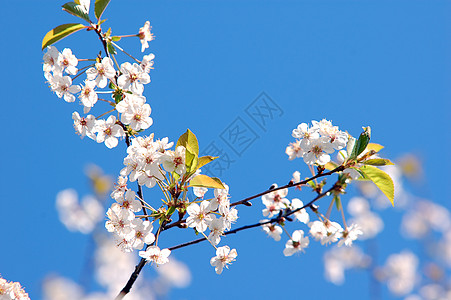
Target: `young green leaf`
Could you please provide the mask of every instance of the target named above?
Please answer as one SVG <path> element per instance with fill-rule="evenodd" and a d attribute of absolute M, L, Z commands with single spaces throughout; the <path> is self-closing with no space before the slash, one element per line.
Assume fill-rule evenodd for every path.
<path fill-rule="evenodd" d="M 376 167 L 368 165 L 365 165 L 360 168 L 361 172 L 365 174 L 365 176 L 375 183 L 378 188 L 383 192 L 394 206 L 394 184 L 390 176 L 386 173 L 380 169 Z"/>
<path fill-rule="evenodd" d="M 78 23 L 69 23 L 71 24 L 66 24 L 60 25 L 49 31 L 44 37 L 42 41 L 42 50 L 47 47 L 75 32 L 85 28 L 87 28 L 88 27 Z"/>
<path fill-rule="evenodd" d="M 81 5 L 74 2 L 69 2 L 62 5 L 63 10 L 73 15 L 83 19 L 90 23 L 89 15 L 87 14 L 85 10 Z"/>
<path fill-rule="evenodd" d="M 221 189 L 225 189 L 225 188 L 220 179 L 214 177 L 212 178 L 206 175 L 200 174 L 191 179 L 190 184 L 191 187 L 195 186 L 200 187 L 214 188 Z"/>
<path fill-rule="evenodd" d="M 110 1 L 111 0 L 96 0 L 95 3 L 95 15 L 98 20 L 100 19 L 102 15 Z"/>
<path fill-rule="evenodd" d="M 391 165 L 395 165 L 389 159 L 385 159 L 379 158 L 377 159 L 371 159 L 364 161 L 362 161 L 363 164 L 368 165 L 378 166 Z"/>
<path fill-rule="evenodd" d="M 112 44 L 108 42 L 107 44 L 107 48 L 109 53 L 115 55 L 117 53 L 115 48 Z"/>
<path fill-rule="evenodd" d="M 189 173 L 196 170 L 197 169 L 198 161 L 198 156 L 191 152 L 186 149 L 185 154 L 185 158 L 186 172 Z"/>
<path fill-rule="evenodd" d="M 349 157 L 349 159 L 354 159 L 363 152 L 366 148 L 370 140 L 371 134 L 371 129 L 369 126 L 364 128 L 364 132 L 361 133 L 359 138 L 355 144 Z"/>
<path fill-rule="evenodd" d="M 185 147 L 188 151 L 198 156 L 199 152 L 199 148 L 197 139 L 194 133 L 188 129 L 185 133 L 181 135 L 177 142 L 176 147 L 180 146 L 180 145 Z"/>
<path fill-rule="evenodd" d="M 197 168 L 200 168 L 209 163 L 218 158 L 219 157 L 207 156 L 201 156 L 203 157 L 199 157 L 198 162 Z"/>

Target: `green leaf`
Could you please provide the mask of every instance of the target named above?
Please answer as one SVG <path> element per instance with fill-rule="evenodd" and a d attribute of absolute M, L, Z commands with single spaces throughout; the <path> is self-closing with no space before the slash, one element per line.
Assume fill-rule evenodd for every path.
<path fill-rule="evenodd" d="M 395 164 L 388 159 L 377 158 L 379 159 L 370 159 L 362 162 L 363 164 L 367 165 L 380 166 L 389 165 L 393 165 Z"/>
<path fill-rule="evenodd" d="M 100 19 L 102 15 L 110 1 L 111 0 L 96 0 L 95 3 L 95 15 L 98 20 Z"/>
<path fill-rule="evenodd" d="M 221 189 L 225 189 L 225 188 L 220 179 L 214 177 L 212 178 L 206 175 L 200 174 L 191 179 L 190 184 L 189 186 L 194 187 L 192 186 L 203 187 Z"/>
<path fill-rule="evenodd" d="M 373 143 L 369 143 L 366 149 L 369 150 L 367 151 L 373 150 L 377 153 L 378 152 L 384 148 L 385 147 L 379 144 Z"/>
<path fill-rule="evenodd" d="M 193 153 L 187 150 L 185 152 L 185 158 L 186 172 L 189 173 L 196 170 L 197 168 L 198 161 L 198 157 Z"/>
<path fill-rule="evenodd" d="M 107 48 L 109 53 L 115 55 L 117 53 L 115 48 L 112 44 L 108 42 L 107 44 Z"/>
<path fill-rule="evenodd" d="M 365 165 L 360 168 L 360 171 L 364 173 L 371 181 L 376 184 L 376 185 L 384 194 L 389 199 L 394 207 L 394 184 L 390 176 L 386 173 L 380 169 L 376 167 L 368 165 Z"/>
<path fill-rule="evenodd" d="M 198 156 L 199 152 L 199 148 L 197 139 L 194 133 L 188 129 L 185 133 L 181 135 L 177 142 L 176 147 L 180 146 L 180 145 L 185 147 L 188 151 Z"/>
<path fill-rule="evenodd" d="M 111 39 L 113 42 L 116 42 L 121 40 L 121 37 L 119 36 L 112 36 Z"/>
<path fill-rule="evenodd" d="M 171 216 L 175 211 L 177 209 L 173 206 L 171 206 L 168 210 L 166 214 L 167 216 Z"/>
<path fill-rule="evenodd" d="M 48 46 L 49 46 L 64 38 L 73 33 L 82 29 L 86 28 L 88 27 L 78 23 L 69 23 L 71 24 L 66 24 L 60 25 L 56 27 L 47 33 L 44 37 L 42 41 L 42 50 Z"/>
<path fill-rule="evenodd" d="M 209 163 L 218 158 L 219 157 L 207 156 L 201 156 L 203 157 L 199 157 L 198 162 L 197 168 L 200 168 Z"/>
<path fill-rule="evenodd" d="M 370 140 L 371 133 L 371 129 L 369 126 L 364 128 L 364 132 L 361 133 L 359 138 L 355 144 L 353 148 L 350 156 L 349 159 L 354 159 L 363 152 L 366 148 Z"/>
<path fill-rule="evenodd" d="M 74 2 L 69 2 L 62 5 L 63 10 L 73 15 L 83 19 L 87 21 L 88 22 L 90 22 L 89 16 L 81 5 Z"/>

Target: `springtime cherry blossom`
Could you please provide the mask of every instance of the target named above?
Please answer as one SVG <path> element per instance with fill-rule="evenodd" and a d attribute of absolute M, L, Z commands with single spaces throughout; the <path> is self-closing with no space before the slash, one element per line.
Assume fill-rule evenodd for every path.
<path fill-rule="evenodd" d="M 281 234 L 283 233 L 283 229 L 279 226 L 274 224 L 268 223 L 269 224 L 262 225 L 263 230 L 272 238 L 276 241 L 279 241 L 281 238 Z M 259 221 L 261 222 L 265 222 L 269 220 L 265 219 L 263 220 Z"/>
<path fill-rule="evenodd" d="M 106 121 L 102 119 L 96 121 L 95 133 L 97 131 L 97 135 L 96 139 L 97 143 L 105 142 L 105 144 L 109 149 L 116 147 L 118 143 L 118 137 L 124 137 L 125 133 L 120 125 L 116 124 L 116 116 L 110 115 Z"/>
<path fill-rule="evenodd" d="M 108 83 L 108 79 L 113 79 L 116 74 L 116 72 L 113 65 L 113 61 L 108 57 L 104 57 L 101 62 L 96 62 L 95 67 L 91 67 L 86 71 L 87 79 L 91 81 L 93 80 L 99 88 L 104 88 L 106 87 Z"/>
<path fill-rule="evenodd" d="M 121 236 L 128 234 L 131 230 L 130 226 L 131 222 L 135 217 L 135 215 L 129 209 L 121 208 L 119 204 L 113 202 L 113 205 L 109 208 L 107 212 L 108 220 L 105 225 L 106 229 L 110 232 L 115 232 Z"/>
<path fill-rule="evenodd" d="M 153 60 L 155 57 L 155 55 L 151 53 L 149 55 L 145 55 L 142 60 L 140 65 L 143 71 L 147 73 L 149 73 L 151 69 L 153 69 L 154 62 Z"/>
<path fill-rule="evenodd" d="M 136 193 L 132 190 L 130 189 L 125 192 L 125 196 L 121 197 L 115 200 L 120 204 L 122 208 L 130 209 L 129 210 L 135 213 L 141 211 L 142 207 L 142 205 L 140 201 L 136 199 Z"/>
<path fill-rule="evenodd" d="M 98 99 L 98 96 L 94 89 L 96 87 L 96 83 L 95 81 L 91 81 L 87 80 L 89 81 L 85 81 L 85 85 L 81 87 L 81 92 L 79 96 L 80 99 L 82 103 L 86 108 L 90 108 L 94 106 Z"/>
<path fill-rule="evenodd" d="M 310 219 L 309 215 L 306 210 L 305 208 L 294 213 L 294 215 L 297 219 L 299 221 L 303 223 L 308 224 Z M 293 200 L 292 198 L 291 204 L 292 210 L 295 210 L 304 206 L 303 202 L 300 200 L 296 198 L 294 198 Z"/>
<path fill-rule="evenodd" d="M 60 54 L 55 46 L 50 46 L 46 48 L 48 49 L 47 50 L 43 57 L 44 62 L 43 65 L 43 71 L 46 73 L 50 72 L 61 73 L 62 67 L 59 63 L 59 58 Z"/>
<path fill-rule="evenodd" d="M 148 21 L 146 21 L 144 25 L 144 26 L 139 29 L 139 36 L 142 46 L 141 50 L 142 52 L 149 47 L 148 42 L 154 40 L 154 36 L 150 31 L 152 27 L 150 26 L 150 22 Z"/>
<path fill-rule="evenodd" d="M 225 266 L 227 268 L 229 267 L 227 266 L 236 260 L 237 254 L 236 248 L 231 250 L 228 246 L 224 246 L 222 247 L 218 247 L 216 251 L 216 256 L 214 257 L 210 260 L 210 264 L 214 267 L 217 274 L 221 274 Z"/>
<path fill-rule="evenodd" d="M 95 125 L 95 117 L 92 115 L 88 115 L 85 117 L 80 117 L 80 116 L 78 112 L 73 112 L 72 117 L 74 121 L 74 127 L 77 133 L 82 139 L 85 135 L 95 140 L 96 138 L 95 134 L 93 130 Z"/>
<path fill-rule="evenodd" d="M 119 76 L 117 82 L 119 87 L 123 89 L 129 90 L 135 94 L 142 95 L 144 88 L 144 84 L 150 83 L 150 75 L 143 71 L 143 69 L 138 64 L 134 63 L 133 65 L 128 62 L 126 62 L 121 65 L 121 71 L 122 75 Z"/>
<path fill-rule="evenodd" d="M 288 240 L 285 246 L 283 253 L 286 256 L 290 256 L 297 252 L 304 252 L 304 248 L 306 248 L 309 244 L 309 239 L 308 237 L 304 237 L 304 231 L 302 230 L 298 230 L 294 231 L 290 240 Z"/>
<path fill-rule="evenodd" d="M 188 206 L 186 210 L 189 215 L 185 223 L 190 227 L 195 227 L 198 232 L 204 232 L 208 228 L 208 224 L 213 220 L 210 214 L 210 206 L 209 202 L 204 200 L 200 205 L 193 203 Z"/>
<path fill-rule="evenodd" d="M 76 97 L 72 94 L 78 93 L 81 89 L 80 87 L 76 85 L 72 85 L 72 81 L 70 77 L 68 76 L 61 76 L 57 74 L 53 76 L 53 80 L 52 89 L 60 99 L 61 98 L 63 97 L 66 102 L 74 102 Z"/>
<path fill-rule="evenodd" d="M 78 65 L 78 59 L 72 54 L 72 50 L 66 47 L 58 57 L 58 64 L 62 66 L 63 67 L 65 72 L 71 75 L 76 75 L 78 71 L 79 70 L 75 67 Z"/>
<path fill-rule="evenodd" d="M 205 194 L 208 190 L 208 188 L 202 187 L 193 187 L 193 192 L 195 196 L 199 198 L 203 198 Z"/>
<path fill-rule="evenodd" d="M 154 262 L 158 265 L 161 265 L 166 263 L 170 260 L 168 258 L 171 252 L 169 249 L 164 249 L 160 250 L 160 248 L 156 246 L 149 246 L 146 251 L 139 251 L 139 256 L 146 259 L 148 263 L 149 262 Z"/>
<path fill-rule="evenodd" d="M 262 196 L 262 202 L 266 207 L 262 212 L 264 216 L 272 217 L 276 214 L 281 210 L 287 208 L 290 204 L 290 202 L 286 197 L 288 193 L 288 189 L 282 189 L 280 190 L 274 191 L 269 193 Z M 277 188 L 276 184 L 272 186 L 274 186 Z"/>
<path fill-rule="evenodd" d="M 178 146 L 175 151 L 167 151 L 165 152 L 165 156 L 163 158 L 163 166 L 167 172 L 175 172 L 180 175 L 184 174 L 186 170 L 185 161 L 185 153 L 186 149 L 182 146 Z"/>
<path fill-rule="evenodd" d="M 352 224 L 352 225 L 342 232 L 342 238 L 339 240 L 338 245 L 339 247 L 343 245 L 343 244 L 347 246 L 351 246 L 354 240 L 355 241 L 358 237 L 359 236 L 363 234 L 363 233 L 359 225 L 355 224 Z"/>
<path fill-rule="evenodd" d="M 149 221 L 140 219 L 136 217 L 131 223 L 132 231 L 128 234 L 128 238 L 131 240 L 132 248 L 141 250 L 144 246 L 144 244 L 150 244 L 155 241 L 155 237 L 152 232 L 153 226 Z"/>
<path fill-rule="evenodd" d="M 28 295 L 21 286 L 19 282 L 12 282 L 0 277 L 0 299 L 3 300 L 30 300 L 29 296 Z"/>

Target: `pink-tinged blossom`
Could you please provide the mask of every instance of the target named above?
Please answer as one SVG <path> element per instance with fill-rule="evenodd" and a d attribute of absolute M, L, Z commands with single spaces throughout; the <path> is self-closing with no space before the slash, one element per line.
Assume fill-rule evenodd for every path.
<path fill-rule="evenodd" d="M 312 165 L 316 163 L 320 165 L 324 165 L 330 161 L 330 157 L 329 154 L 334 152 L 333 146 L 329 143 L 327 138 L 322 137 L 312 140 L 305 149 L 304 147 L 305 153 L 303 157 L 306 164 Z"/>
<path fill-rule="evenodd" d="M 188 206 L 186 210 L 189 215 L 185 223 L 190 227 L 195 227 L 198 232 L 204 232 L 208 228 L 208 224 L 213 220 L 210 214 L 209 203 L 208 201 L 202 201 L 200 205 L 193 203 Z"/>
<path fill-rule="evenodd" d="M 150 222 L 146 220 L 144 221 L 138 218 L 136 218 L 131 222 L 131 226 L 133 230 L 129 236 L 131 243 L 133 248 L 139 250 L 143 248 L 145 244 L 150 244 L 155 241 L 155 237 L 152 232 L 153 226 Z"/>
<path fill-rule="evenodd" d="M 212 216 L 212 220 L 209 224 L 209 228 L 210 232 L 208 239 L 209 240 L 211 244 L 215 245 L 219 244 L 221 237 L 221 235 L 223 235 L 225 228 L 226 230 L 224 220 L 221 216 L 221 218 L 217 218 L 214 216 Z"/>
<path fill-rule="evenodd" d="M 216 251 L 216 256 L 211 259 L 210 262 L 211 266 L 215 267 L 215 270 L 217 274 L 221 274 L 225 266 L 227 269 L 229 264 L 230 265 L 235 260 L 237 256 L 237 252 L 235 248 L 231 250 L 228 246 L 224 246 L 222 247 L 218 247 Z"/>
<path fill-rule="evenodd" d="M 228 206 L 219 206 L 219 212 L 221 215 L 226 229 L 229 230 L 231 229 L 231 224 L 235 222 L 238 218 L 238 212 L 236 208 L 231 208 Z"/>
<path fill-rule="evenodd" d="M 124 137 L 125 134 L 122 128 L 119 124 L 116 124 L 116 116 L 110 115 L 106 121 L 102 119 L 96 121 L 96 125 L 95 130 L 97 133 L 96 141 L 99 143 L 105 142 L 105 144 L 109 149 L 116 147 L 118 143 L 118 137 Z"/>
<path fill-rule="evenodd" d="M 229 196 L 229 186 L 223 182 L 223 186 L 226 188 L 224 189 L 215 189 L 214 192 L 214 197 L 210 202 L 210 209 L 213 211 L 217 210 L 220 206 L 226 207 L 230 205 Z"/>
<path fill-rule="evenodd" d="M 166 263 L 170 261 L 168 258 L 171 252 L 169 249 L 164 249 L 160 250 L 160 248 L 156 246 L 151 246 L 145 251 L 139 251 L 139 256 L 146 259 L 148 263 L 149 262 L 154 262 L 158 265 L 161 265 Z"/>
<path fill-rule="evenodd" d="M 72 79 L 68 76 L 61 76 L 57 74 L 53 76 L 53 80 L 52 89 L 60 99 L 61 98 L 63 97 L 65 101 L 70 103 L 75 101 L 75 96 L 72 94 L 78 93 L 81 89 L 80 87 L 76 85 L 72 85 Z"/>
<path fill-rule="evenodd" d="M 298 230 L 294 231 L 290 240 L 288 240 L 285 246 L 283 253 L 286 256 L 290 256 L 298 252 L 304 252 L 304 248 L 306 248 L 309 244 L 309 239 L 308 237 L 304 237 L 304 233 L 303 230 Z"/>
<path fill-rule="evenodd" d="M 144 26 L 139 29 L 139 36 L 142 46 L 141 52 L 142 50 L 142 52 L 149 47 L 148 42 L 154 40 L 154 35 L 150 32 L 152 28 L 149 21 L 146 21 L 144 25 Z"/>
<path fill-rule="evenodd" d="M 89 81 L 85 81 L 85 85 L 81 87 L 81 92 L 79 96 L 80 99 L 82 103 L 86 108 L 90 108 L 94 106 L 98 99 L 98 96 L 94 89 L 95 89 L 96 85 L 95 81 L 91 81 L 87 80 Z"/>
<path fill-rule="evenodd" d="M 339 150 L 345 147 L 347 143 L 348 139 L 348 135 L 344 132 L 340 131 L 337 126 L 333 126 L 331 122 L 327 120 L 324 119 L 319 122 L 315 121 L 312 121 L 313 126 L 318 128 L 320 135 L 328 138 L 334 149 Z"/>
<path fill-rule="evenodd" d="M 262 212 L 264 216 L 272 217 L 276 214 L 281 210 L 286 208 L 290 205 L 290 201 L 286 198 L 288 191 L 288 189 L 282 189 L 280 190 L 274 191 L 269 193 L 262 196 L 262 202 L 266 207 Z M 277 188 L 277 185 L 275 184 L 275 188 Z"/>
<path fill-rule="evenodd" d="M 193 192 L 195 196 L 199 198 L 203 198 L 205 194 L 208 190 L 208 188 L 202 187 L 193 187 Z"/>
<path fill-rule="evenodd" d="M 142 207 L 141 201 L 137 200 L 136 198 L 136 194 L 133 190 L 129 189 L 125 192 L 125 196 L 116 200 L 122 208 L 128 209 L 133 212 L 135 213 L 141 211 Z"/>
<path fill-rule="evenodd" d="M 136 217 L 129 209 L 121 208 L 119 204 L 114 203 L 107 211 L 107 215 L 109 219 L 106 223 L 105 226 L 108 232 L 116 232 L 118 235 L 123 236 L 127 235 L 131 230 L 131 221 Z"/>
<path fill-rule="evenodd" d="M 128 62 L 126 62 L 121 65 L 121 74 L 118 78 L 117 82 L 119 87 L 123 89 L 129 90 L 133 93 L 140 95 L 142 95 L 144 88 L 144 84 L 150 83 L 150 75 L 143 71 L 143 70 L 138 64 L 134 63 L 133 65 Z"/>
<path fill-rule="evenodd" d="M 289 156 L 289 160 L 292 160 L 296 158 L 301 157 L 304 155 L 304 152 L 300 144 L 301 142 L 298 140 L 294 142 L 289 144 L 289 145 L 286 149 L 285 153 Z"/>
<path fill-rule="evenodd" d="M 350 226 L 342 232 L 342 238 L 339 240 L 338 245 L 339 247 L 343 245 L 343 244 L 349 247 L 352 246 L 354 240 L 355 241 L 360 235 L 364 234 L 363 233 L 360 227 L 356 224 L 353 224 Z"/>
<path fill-rule="evenodd" d="M 118 202 L 123 201 L 124 196 L 127 190 L 127 177 L 121 176 L 119 176 L 116 184 L 114 184 L 114 189 L 110 195 L 112 199 L 113 199 Z"/>
<path fill-rule="evenodd" d="M 139 104 L 133 104 L 128 107 L 128 109 L 122 114 L 121 119 L 122 123 L 129 125 L 132 129 L 136 131 L 143 130 L 149 128 L 153 124 L 153 120 L 150 117 L 151 109 L 149 104 L 137 105 Z"/>
<path fill-rule="evenodd" d="M 151 69 L 153 69 L 154 62 L 153 60 L 155 57 L 155 55 L 151 53 L 149 55 L 145 55 L 142 60 L 140 65 L 143 71 L 147 73 L 149 73 Z"/>
<path fill-rule="evenodd" d="M 59 59 L 60 54 L 57 49 L 57 48 L 53 46 L 49 46 L 48 48 L 47 46 L 47 50 L 43 57 L 44 62 L 43 67 L 43 71 L 46 73 L 50 72 L 61 73 L 62 66 L 59 63 Z"/>
<path fill-rule="evenodd" d="M 113 61 L 108 57 L 104 57 L 101 62 L 96 62 L 94 67 L 89 68 L 86 72 L 87 78 L 88 80 L 95 81 L 96 85 L 100 88 L 102 88 L 106 87 L 108 83 L 108 79 L 113 79 L 116 74 L 116 72 L 113 65 Z"/>
<path fill-rule="evenodd" d="M 283 234 L 283 229 L 279 226 L 275 224 L 269 223 L 268 224 L 262 225 L 262 229 L 272 238 L 276 241 L 280 241 L 281 237 L 282 232 Z M 265 219 L 259 222 L 265 222 L 269 220 Z"/>
<path fill-rule="evenodd" d="M 163 166 L 165 170 L 169 172 L 174 172 L 174 170 L 177 174 L 182 175 L 186 172 L 185 159 L 185 152 L 186 150 L 184 146 L 179 146 L 174 150 L 176 151 L 166 151 L 163 157 L 162 156 L 163 162 Z"/>
<path fill-rule="evenodd" d="M 29 296 L 28 295 L 21 286 L 19 282 L 12 282 L 0 277 L 0 299 L 3 300 L 30 300 Z"/>
<path fill-rule="evenodd" d="M 76 75 L 78 71 L 79 70 L 75 67 L 78 65 L 78 59 L 72 53 L 71 49 L 67 48 L 65 48 L 62 52 L 60 56 L 58 56 L 58 64 L 61 65 L 65 72 L 71 75 Z"/>
<path fill-rule="evenodd" d="M 80 117 L 79 113 L 77 112 L 73 112 L 72 117 L 74 121 L 74 125 L 73 125 L 77 134 L 82 138 L 85 136 L 87 136 L 95 141 L 96 137 L 93 131 L 95 124 L 95 117 L 92 115 L 88 115 L 85 117 Z"/>

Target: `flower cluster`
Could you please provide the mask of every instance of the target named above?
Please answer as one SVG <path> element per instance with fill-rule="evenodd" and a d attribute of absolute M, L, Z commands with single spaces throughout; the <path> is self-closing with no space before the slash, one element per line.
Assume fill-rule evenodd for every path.
<path fill-rule="evenodd" d="M 299 124 L 297 128 L 292 131 L 292 136 L 297 139 L 286 148 L 286 153 L 289 157 L 290 161 L 298 157 L 302 157 L 306 164 L 313 165 L 313 164 L 324 165 L 330 161 L 330 154 L 345 147 L 348 141 L 348 135 L 344 132 L 339 130 L 337 126 L 333 126 L 331 122 L 324 119 L 319 122 L 317 121 L 312 121 L 312 127 L 305 123 Z"/>
<path fill-rule="evenodd" d="M 19 282 L 12 282 L 0 277 L 0 299 L 5 300 L 28 300 L 30 299 L 28 295 L 21 286 Z"/>
<path fill-rule="evenodd" d="M 291 212 L 294 217 L 300 222 L 308 225 L 310 234 L 315 240 L 320 241 L 322 245 L 327 245 L 333 243 L 338 242 L 338 246 L 344 245 L 351 246 L 353 241 L 357 239 L 359 235 L 362 235 L 362 231 L 358 225 L 353 224 L 345 229 L 337 222 L 333 222 L 326 218 L 310 222 L 310 217 L 306 210 L 302 201 L 296 198 L 289 200 L 286 197 L 289 189 L 283 188 L 271 192 L 262 196 L 262 202 L 265 206 L 262 212 L 265 217 L 281 216 L 283 212 Z M 284 256 L 290 256 L 297 252 L 303 252 L 305 248 L 309 245 L 309 237 L 304 236 L 304 230 L 295 230 L 286 243 L 284 251 Z M 285 225 L 282 218 L 278 221 L 282 227 L 273 223 L 266 219 L 260 221 L 265 232 L 276 241 L 279 241 Z M 273 184 L 271 188 L 276 189 L 277 184 Z M 299 172 L 293 175 L 298 178 Z"/>
<path fill-rule="evenodd" d="M 66 48 L 60 53 L 55 46 L 49 46 L 43 58 L 44 62 L 43 67 L 44 75 L 51 89 L 59 98 L 63 98 L 67 102 L 74 102 L 77 94 L 83 109 L 83 113 L 88 114 L 99 100 L 109 103 L 113 108 L 100 116 L 105 115 L 113 111 L 117 111 L 118 115 L 110 115 L 105 120 L 90 114 L 82 117 L 78 112 L 74 112 L 72 116 L 76 133 L 82 137 L 87 136 L 99 143 L 104 143 L 109 149 L 118 146 L 118 138 L 124 138 L 127 132 L 135 132 L 149 128 L 153 124 L 150 105 L 146 103 L 146 99 L 143 95 L 144 85 L 150 82 L 149 72 L 153 67 L 154 54 L 145 55 L 139 64 L 126 62 L 122 63 L 119 70 L 115 69 L 113 61 L 109 56 L 80 60 L 73 54 L 71 49 Z M 140 29 L 139 37 L 146 46 L 143 50 L 148 47 L 147 42 L 154 38 L 150 33 L 149 21 L 145 26 Z M 73 84 L 73 80 L 86 72 L 86 79 L 78 85 Z M 94 63 L 80 69 L 77 68 L 80 61 L 94 61 Z M 112 100 L 101 98 L 101 94 L 110 94 Z"/>

